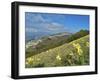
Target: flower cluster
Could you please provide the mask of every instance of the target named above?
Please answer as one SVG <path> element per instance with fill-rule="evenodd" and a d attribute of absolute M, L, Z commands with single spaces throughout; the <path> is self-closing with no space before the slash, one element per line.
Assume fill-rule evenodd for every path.
<path fill-rule="evenodd" d="M 61 60 L 61 59 L 60 55 L 57 55 L 56 58 L 57 60 Z"/>
<path fill-rule="evenodd" d="M 73 45 L 77 50 L 77 53 L 80 55 L 82 55 L 83 52 L 79 43 L 75 44 L 74 42 Z"/>

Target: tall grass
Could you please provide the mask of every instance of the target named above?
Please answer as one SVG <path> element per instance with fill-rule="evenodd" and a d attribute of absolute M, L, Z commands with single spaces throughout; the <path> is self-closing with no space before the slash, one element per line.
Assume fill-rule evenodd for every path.
<path fill-rule="evenodd" d="M 89 65 L 89 35 L 85 36 L 81 38 L 71 42 L 70 43 L 66 43 L 58 47 L 51 49 L 48 50 L 44 52 L 42 52 L 36 55 L 34 55 L 30 57 L 26 58 L 25 65 L 26 68 L 45 67 L 50 67 L 65 66 L 76 66 L 85 65 Z"/>

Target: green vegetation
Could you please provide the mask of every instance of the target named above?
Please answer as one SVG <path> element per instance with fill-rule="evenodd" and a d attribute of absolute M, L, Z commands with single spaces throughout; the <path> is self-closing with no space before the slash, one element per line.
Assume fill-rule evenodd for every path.
<path fill-rule="evenodd" d="M 80 30 L 80 31 L 74 34 L 70 34 L 65 32 L 63 33 L 64 34 L 60 33 L 50 36 L 46 37 L 42 37 L 39 42 L 39 40 L 37 40 L 38 43 L 37 44 L 35 43 L 36 41 L 33 41 L 32 43 L 32 40 L 30 44 L 32 45 L 28 47 L 25 52 L 26 52 L 26 58 L 29 57 L 31 57 L 32 56 L 40 53 L 46 51 L 50 49 L 52 49 L 56 47 L 60 46 L 66 43 L 68 43 L 75 40 L 80 38 L 89 34 L 89 31 L 85 30 Z M 33 46 L 32 44 L 33 42 Z M 34 45 L 35 44 L 37 45 Z"/>
<path fill-rule="evenodd" d="M 71 35 L 67 38 L 67 42 L 70 42 L 77 39 L 87 35 L 89 34 L 89 31 L 87 30 L 80 30 L 80 31 L 72 35 Z"/>
<path fill-rule="evenodd" d="M 65 66 L 74 66 L 85 65 L 89 65 L 89 35 L 87 35 L 88 33 L 83 35 L 83 32 L 81 36 L 81 33 L 82 32 L 81 30 L 79 35 L 78 33 L 76 37 L 76 34 L 74 39 L 73 38 L 74 36 L 69 38 L 70 40 L 62 45 L 59 46 L 51 49 L 45 50 L 45 51 L 34 55 L 26 58 L 25 65 L 26 68 L 41 67 L 50 67 Z M 51 42 L 50 45 L 53 45 Z M 46 47 L 42 45 L 43 46 L 42 48 Z M 75 38 L 77 40 L 74 40 Z"/>

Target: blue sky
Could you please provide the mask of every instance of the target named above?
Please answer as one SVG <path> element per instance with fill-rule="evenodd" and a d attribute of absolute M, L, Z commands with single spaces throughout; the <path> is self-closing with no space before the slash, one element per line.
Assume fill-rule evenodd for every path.
<path fill-rule="evenodd" d="M 89 30 L 89 16 L 87 15 L 82 15 L 66 14 L 59 14 L 43 13 L 39 13 L 29 12 L 25 12 L 25 23 L 26 33 L 34 33 L 32 34 L 42 32 L 49 33 L 54 34 L 52 33 L 67 32 L 74 33 L 82 29 L 86 29 Z"/>

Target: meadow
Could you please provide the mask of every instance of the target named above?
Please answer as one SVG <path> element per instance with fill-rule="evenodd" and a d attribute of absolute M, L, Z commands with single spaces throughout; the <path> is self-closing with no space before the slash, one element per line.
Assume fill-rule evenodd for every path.
<path fill-rule="evenodd" d="M 51 48 L 49 49 L 34 55 L 30 55 L 32 56 L 26 58 L 25 63 L 25 67 L 28 68 L 44 67 L 51 67 L 66 66 L 76 66 L 89 65 L 89 35 L 85 35 L 85 36 L 79 38 L 71 41 L 69 42 L 63 42 L 65 43 L 61 45 L 54 48 Z"/>

